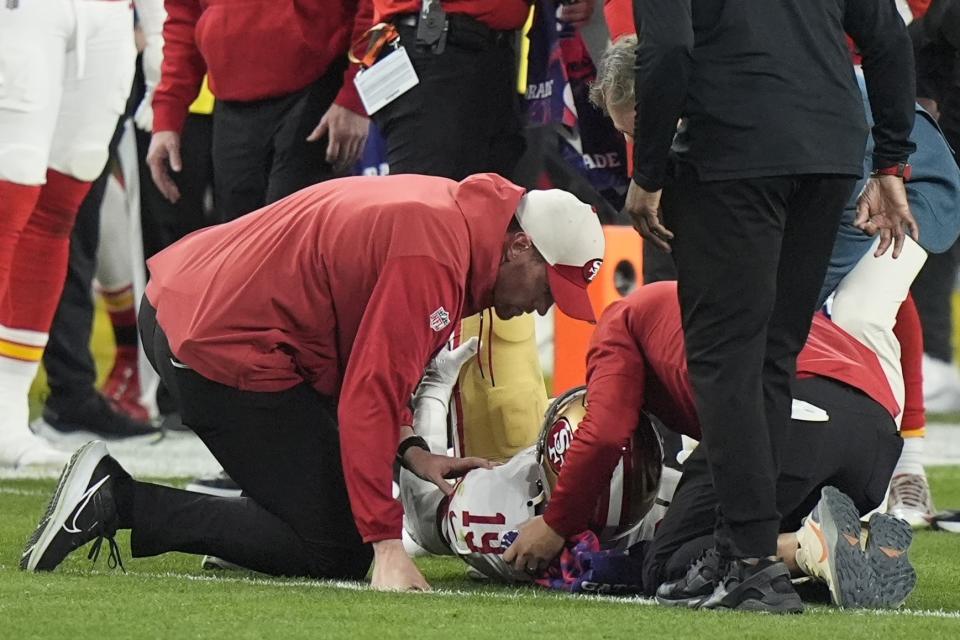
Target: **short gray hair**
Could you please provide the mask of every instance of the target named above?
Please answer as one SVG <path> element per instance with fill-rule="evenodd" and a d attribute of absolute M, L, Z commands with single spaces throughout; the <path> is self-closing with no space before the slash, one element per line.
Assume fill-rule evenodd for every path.
<path fill-rule="evenodd" d="M 608 113 L 607 105 L 616 106 L 631 103 L 635 100 L 634 83 L 634 70 L 638 40 L 635 35 L 627 35 L 616 40 L 603 54 L 598 64 L 596 80 L 590 85 L 589 96 L 590 101 L 604 113 Z"/>

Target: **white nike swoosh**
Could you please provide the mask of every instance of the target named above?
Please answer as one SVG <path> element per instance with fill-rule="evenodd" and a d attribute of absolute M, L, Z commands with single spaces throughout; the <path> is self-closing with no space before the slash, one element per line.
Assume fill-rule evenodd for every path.
<path fill-rule="evenodd" d="M 86 492 L 79 498 L 83 502 L 75 512 L 70 527 L 67 526 L 66 522 L 62 525 L 65 532 L 73 534 L 81 531 L 77 526 L 77 520 L 80 515 L 88 504 L 93 495 L 110 477 L 109 473 L 97 483 L 88 488 Z"/>

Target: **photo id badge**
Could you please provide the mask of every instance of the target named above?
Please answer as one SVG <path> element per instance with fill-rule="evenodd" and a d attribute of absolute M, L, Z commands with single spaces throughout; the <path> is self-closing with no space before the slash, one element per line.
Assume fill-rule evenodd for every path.
<path fill-rule="evenodd" d="M 407 53 L 404 47 L 400 47 L 367 69 L 360 71 L 355 77 L 354 82 L 368 115 L 372 115 L 410 89 L 418 84 L 419 80 Z"/>

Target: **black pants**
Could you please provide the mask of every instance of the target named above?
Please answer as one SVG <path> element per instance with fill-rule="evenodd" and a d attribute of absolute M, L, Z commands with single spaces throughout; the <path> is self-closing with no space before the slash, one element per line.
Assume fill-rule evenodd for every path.
<path fill-rule="evenodd" d="M 100 210 L 110 171 L 109 164 L 93 185 L 79 209 L 74 227 L 71 233 L 68 267 L 63 291 L 50 329 L 48 342 L 43 355 L 43 363 L 51 392 L 45 403 L 58 413 L 81 404 L 96 392 L 96 366 L 90 351 L 90 342 L 94 317 L 94 306 L 91 287 L 97 266 L 97 255 L 100 233 Z"/>
<path fill-rule="evenodd" d="M 834 486 L 851 497 L 861 514 L 870 511 L 882 501 L 903 445 L 893 420 L 883 407 L 857 390 L 829 379 L 808 378 L 796 381 L 795 396 L 825 410 L 831 418 L 826 422 L 789 421 L 780 475 L 776 485 L 776 505 L 783 517 L 778 525 L 778 532 L 792 532 L 799 528 L 801 519 L 809 513 L 820 498 L 820 490 L 825 486 Z M 653 541 L 644 552 L 644 590 L 652 595 L 660 583 L 681 578 L 702 550 L 715 546 L 713 532 L 719 499 L 713 487 L 706 451 L 698 446 L 683 465 L 683 474 L 666 515 L 658 528 Z"/>
<path fill-rule="evenodd" d="M 952 294 L 955 287 L 958 267 L 960 263 L 960 242 L 942 254 L 930 254 L 920 271 L 911 288 L 922 323 L 924 352 L 935 358 L 947 362 L 953 362 L 953 323 Z"/>
<path fill-rule="evenodd" d="M 170 174 L 182 196 L 176 203 L 172 203 L 162 195 L 150 177 L 149 168 L 146 164 L 146 154 L 150 140 L 150 133 L 136 129 L 140 173 L 141 217 L 144 257 L 149 258 L 188 234 L 217 221 L 216 216 L 207 216 L 207 193 L 213 182 L 213 169 L 211 153 L 213 124 L 211 115 L 189 114 L 182 129 L 180 150 L 183 169 L 179 172 Z"/>
<path fill-rule="evenodd" d="M 168 551 L 215 555 L 245 567 L 273 575 L 363 579 L 372 561 L 372 548 L 362 542 L 354 523 L 341 467 L 335 406 L 306 384 L 278 393 L 245 392 L 213 382 L 193 371 L 175 366 L 164 334 L 156 322 L 156 312 L 144 298 L 139 323 L 147 357 L 180 404 L 184 423 L 196 432 L 233 480 L 243 489 L 244 498 L 219 498 L 141 482 L 133 483 L 132 512 L 120 515 L 131 527 L 131 553 L 137 557 L 157 555 Z"/>
<path fill-rule="evenodd" d="M 462 42 L 451 32 L 445 50 L 439 54 L 417 47 L 414 27 L 399 26 L 400 39 L 410 57 L 420 83 L 374 114 L 374 119 L 387 142 L 387 155 L 391 174 L 411 173 L 441 176 L 459 180 L 475 173 L 493 172 L 510 178 L 524 149 L 519 112 L 519 96 L 516 90 L 516 61 L 512 38 L 505 36 L 494 42 Z"/>
<path fill-rule="evenodd" d="M 318 182 L 334 177 L 333 168 L 326 160 L 327 137 L 312 143 L 306 140 L 334 100 L 342 85 L 344 64 L 332 64 L 323 76 L 305 88 L 286 96 L 249 102 L 217 101 L 214 108 L 213 151 L 216 208 L 225 222 L 234 219 Z"/>
<path fill-rule="evenodd" d="M 796 357 L 805 342 L 842 212 L 856 182 L 851 177 L 799 176 L 704 182 L 682 175 L 664 188 L 663 205 L 666 226 L 674 232 L 673 248 L 678 270 L 678 287 L 690 379 L 703 432 L 703 440 L 720 503 L 717 531 L 718 550 L 729 557 L 760 557 L 775 554 L 780 518 L 776 505 L 777 458 L 788 427 Z"/>

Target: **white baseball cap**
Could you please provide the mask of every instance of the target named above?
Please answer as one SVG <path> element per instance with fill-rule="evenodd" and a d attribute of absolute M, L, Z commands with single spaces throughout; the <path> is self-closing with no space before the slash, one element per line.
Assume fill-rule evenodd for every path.
<path fill-rule="evenodd" d="M 520 226 L 546 261 L 550 290 L 557 305 L 567 316 L 595 324 L 595 315 L 586 289 L 596 276 L 602 263 L 605 247 L 603 230 L 595 210 L 565 190 L 530 190 L 521 198 L 515 216 Z"/>

